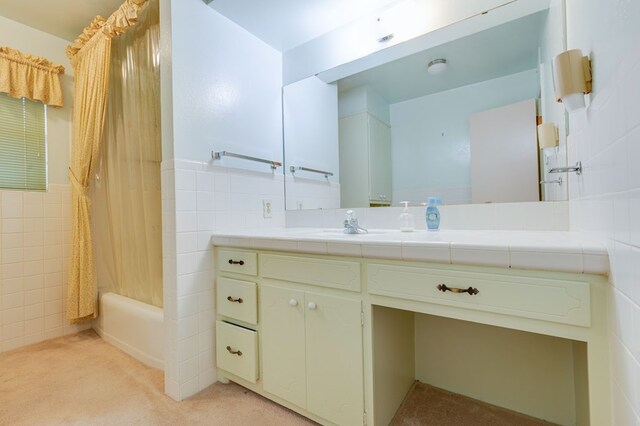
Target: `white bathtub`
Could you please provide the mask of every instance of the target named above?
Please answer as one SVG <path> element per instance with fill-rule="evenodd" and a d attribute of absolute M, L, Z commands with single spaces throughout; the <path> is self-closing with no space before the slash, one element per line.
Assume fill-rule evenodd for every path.
<path fill-rule="evenodd" d="M 113 293 L 100 293 L 99 298 L 99 318 L 93 321 L 93 327 L 100 336 L 106 341 L 146 364 L 155 368 L 164 369 L 164 338 L 163 309 L 150 305 Z"/>

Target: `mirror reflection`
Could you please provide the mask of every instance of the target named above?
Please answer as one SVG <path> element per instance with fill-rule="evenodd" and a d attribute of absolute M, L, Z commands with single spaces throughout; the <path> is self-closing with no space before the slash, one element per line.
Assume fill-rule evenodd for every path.
<path fill-rule="evenodd" d="M 328 84 L 314 76 L 284 87 L 284 118 L 287 209 L 343 208 L 398 205 L 405 200 L 415 206 L 424 203 L 429 196 L 440 196 L 445 204 L 563 200 L 567 198 L 566 182 L 548 173 L 549 169 L 566 163 L 566 120 L 564 111 L 554 98 L 550 64 L 553 56 L 564 49 L 564 7 L 555 6 L 425 50 L 338 80 Z M 544 138 L 538 139 L 539 125 L 544 123 Z"/>

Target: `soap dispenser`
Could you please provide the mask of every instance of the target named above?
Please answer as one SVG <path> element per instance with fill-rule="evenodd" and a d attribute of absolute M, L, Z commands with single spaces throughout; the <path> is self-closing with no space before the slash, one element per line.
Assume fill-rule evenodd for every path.
<path fill-rule="evenodd" d="M 409 201 L 402 201 L 401 204 L 404 204 L 404 208 L 403 213 L 400 214 L 399 219 L 399 223 L 400 231 L 405 232 L 410 232 L 414 231 L 415 227 L 415 222 L 413 214 L 410 213 L 408 205 L 409 205 Z"/>
<path fill-rule="evenodd" d="M 428 206 L 426 210 L 426 218 L 427 226 L 428 230 L 435 231 L 439 230 L 440 218 L 440 213 L 437 207 L 439 205 L 442 203 L 442 199 L 439 197 L 428 197 Z"/>

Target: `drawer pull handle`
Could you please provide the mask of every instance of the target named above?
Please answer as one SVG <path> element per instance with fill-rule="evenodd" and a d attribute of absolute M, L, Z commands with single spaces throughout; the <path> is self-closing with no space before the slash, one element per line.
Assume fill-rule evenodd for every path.
<path fill-rule="evenodd" d="M 471 287 L 466 288 L 468 289 L 454 288 L 450 288 L 444 284 L 438 284 L 437 289 L 443 292 L 452 291 L 450 292 L 457 293 L 467 293 L 470 295 L 475 295 L 479 293 L 478 289 Z"/>
<path fill-rule="evenodd" d="M 242 356 L 242 352 L 239 350 L 235 351 L 229 346 L 226 347 L 226 348 L 229 353 L 232 354 L 240 356 Z"/>
<path fill-rule="evenodd" d="M 241 304 L 242 302 L 243 304 L 243 299 L 241 298 L 234 299 L 233 297 L 229 296 L 227 298 L 228 301 Z"/>
<path fill-rule="evenodd" d="M 243 266 L 245 262 L 243 260 L 237 261 L 235 261 L 231 259 L 230 260 L 229 258 L 228 263 L 233 265 L 236 264 L 242 266 Z"/>

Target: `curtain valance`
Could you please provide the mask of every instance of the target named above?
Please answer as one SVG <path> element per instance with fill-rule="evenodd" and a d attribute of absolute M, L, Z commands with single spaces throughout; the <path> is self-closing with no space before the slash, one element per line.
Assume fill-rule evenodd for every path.
<path fill-rule="evenodd" d="M 82 49 L 89 44 L 98 32 L 109 38 L 117 36 L 123 33 L 129 27 L 137 24 L 139 11 L 149 0 L 126 0 L 108 19 L 101 16 L 96 16 L 89 26 L 85 28 L 75 41 L 67 47 L 66 52 L 72 62 Z"/>
<path fill-rule="evenodd" d="M 20 98 L 24 97 L 34 101 L 40 101 L 48 105 L 62 107 L 63 101 L 59 75 L 64 73 L 64 67 L 53 63 L 44 58 L 30 55 L 8 47 L 0 47 L 0 92 L 7 93 L 10 97 Z"/>

